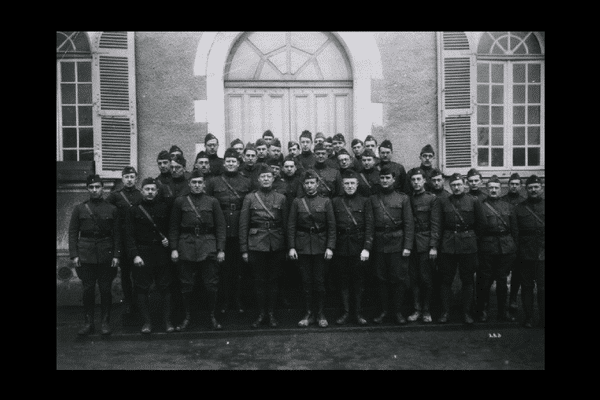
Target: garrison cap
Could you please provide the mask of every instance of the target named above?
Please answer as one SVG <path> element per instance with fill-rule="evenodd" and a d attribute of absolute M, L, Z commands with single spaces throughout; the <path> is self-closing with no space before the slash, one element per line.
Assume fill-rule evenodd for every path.
<path fill-rule="evenodd" d="M 267 130 L 263 132 L 262 137 L 263 139 L 265 136 L 269 136 L 274 138 L 274 134 L 269 130 Z"/>
<path fill-rule="evenodd" d="M 519 174 L 518 173 L 514 173 L 510 175 L 509 182 L 513 180 L 519 180 L 520 183 L 521 179 L 521 178 Z"/>
<path fill-rule="evenodd" d="M 467 173 L 467 178 L 477 175 L 481 176 L 481 173 L 475 168 L 471 168 Z"/>
<path fill-rule="evenodd" d="M 205 158 L 208 159 L 209 157 L 209 155 L 205 152 L 207 151 L 200 151 L 196 156 L 195 160 L 197 161 L 197 160 L 201 158 Z"/>
<path fill-rule="evenodd" d="M 208 141 L 215 139 L 216 139 L 218 143 L 218 140 L 215 135 L 214 135 L 211 133 L 207 133 L 207 134 L 204 139 L 204 142 L 205 144 L 209 142 Z"/>
<path fill-rule="evenodd" d="M 266 173 L 270 173 L 272 174 L 273 172 L 270 166 L 266 164 L 260 164 L 260 167 L 259 165 L 257 173 L 260 177 L 260 175 Z"/>
<path fill-rule="evenodd" d="M 380 147 L 388 148 L 392 151 L 393 151 L 393 147 L 391 141 L 387 139 L 385 140 L 383 140 L 379 147 L 382 148 Z"/>
<path fill-rule="evenodd" d="M 122 176 L 124 175 L 133 173 L 137 175 L 137 172 L 133 166 L 127 166 L 123 168 L 122 172 Z"/>
<path fill-rule="evenodd" d="M 339 133 L 338 133 L 334 135 L 332 140 L 335 141 L 340 141 L 345 143 L 346 142 L 344 137 L 343 134 Z"/>
<path fill-rule="evenodd" d="M 313 152 L 319 151 L 321 150 L 326 151 L 326 149 L 324 145 L 322 144 L 324 143 L 319 143 L 315 145 L 313 149 Z"/>
<path fill-rule="evenodd" d="M 290 161 L 294 162 L 295 167 L 296 166 L 298 165 L 298 161 L 297 160 L 292 154 L 288 154 L 283 160 L 283 164 L 285 164 L 285 162 Z"/>
<path fill-rule="evenodd" d="M 183 154 L 183 151 L 176 145 L 172 145 L 169 151 L 170 155 L 171 154 L 175 152 L 181 152 L 179 153 Z"/>
<path fill-rule="evenodd" d="M 304 172 L 302 179 L 303 182 L 308 179 L 317 179 L 317 181 L 319 180 L 318 175 L 313 169 L 309 169 Z"/>
<path fill-rule="evenodd" d="M 158 155 L 157 157 L 157 161 L 160 160 L 170 160 L 170 154 L 169 152 L 165 150 L 161 150 Z"/>
<path fill-rule="evenodd" d="M 443 178 L 443 176 L 442 172 L 437 168 L 433 168 L 431 171 L 431 173 L 430 177 L 433 177 L 441 175 L 442 175 Z"/>
<path fill-rule="evenodd" d="M 361 156 L 362 158 L 367 157 L 371 157 L 375 158 L 376 156 L 373 150 L 369 149 L 366 149 L 362 154 Z"/>
<path fill-rule="evenodd" d="M 462 175 L 458 173 L 455 173 L 451 175 L 449 179 L 449 183 L 451 183 L 457 180 L 463 181 Z"/>
<path fill-rule="evenodd" d="M 420 175 L 419 174 L 425 177 L 425 175 L 422 169 L 420 168 L 414 168 L 410 170 L 408 176 L 409 180 L 412 176 L 416 175 Z"/>
<path fill-rule="evenodd" d="M 100 183 L 103 187 L 103 182 L 99 175 L 95 174 L 90 174 L 89 176 L 88 174 L 86 181 L 86 185 L 89 185 L 93 183 Z"/>
<path fill-rule="evenodd" d="M 312 142 L 312 135 L 310 131 L 306 130 L 302 131 L 302 132 L 300 136 L 300 139 L 304 137 L 306 137 L 310 139 Z"/>
<path fill-rule="evenodd" d="M 296 146 L 300 147 L 299 143 L 294 141 L 289 141 L 288 144 L 288 151 L 291 147 Z"/>
<path fill-rule="evenodd" d="M 492 183 L 499 183 L 500 185 L 500 181 L 497 175 L 495 174 L 488 179 L 487 184 Z"/>
<path fill-rule="evenodd" d="M 279 159 L 274 157 L 270 157 L 269 159 L 268 157 L 266 164 L 269 166 L 276 166 L 281 168 L 281 163 Z"/>
<path fill-rule="evenodd" d="M 420 153 L 421 155 L 425 153 L 430 153 L 434 155 L 435 155 L 435 153 L 431 145 L 429 143 L 422 148 Z"/>
<path fill-rule="evenodd" d="M 253 143 L 249 142 L 245 147 L 243 153 L 244 155 L 249 150 L 254 151 L 256 154 L 256 148 Z"/>
<path fill-rule="evenodd" d="M 271 143 L 271 146 L 280 147 L 281 147 L 281 142 L 279 138 L 274 138 Z"/>
<path fill-rule="evenodd" d="M 262 138 L 258 138 L 255 143 L 255 147 L 263 146 L 268 146 L 268 143 Z"/>
<path fill-rule="evenodd" d="M 171 156 L 171 161 L 179 164 L 183 166 L 184 167 L 186 166 L 186 162 L 185 158 L 181 155 L 180 154 L 176 154 Z"/>
<path fill-rule="evenodd" d="M 354 139 L 353 139 L 351 143 L 351 147 L 354 147 L 355 145 L 360 143 L 361 145 L 364 144 L 363 141 L 357 138 L 356 138 Z"/>
<path fill-rule="evenodd" d="M 204 178 L 205 176 L 203 172 L 199 169 L 196 169 L 192 171 L 188 180 L 194 179 L 197 178 Z"/>
<path fill-rule="evenodd" d="M 353 178 L 358 180 L 358 173 L 353 170 L 349 168 L 345 170 L 344 170 L 341 175 L 342 175 L 342 179 L 349 179 Z"/>
<path fill-rule="evenodd" d="M 241 144 L 243 145 L 242 139 L 241 141 L 239 138 L 237 138 L 235 139 L 230 143 L 230 147 L 232 147 L 236 145 L 237 144 Z"/>
<path fill-rule="evenodd" d="M 142 188 L 146 185 L 152 185 L 150 184 L 158 185 L 157 181 L 156 179 L 151 177 L 146 177 L 142 182 L 141 186 Z"/>
<path fill-rule="evenodd" d="M 349 152 L 344 148 L 341 149 L 337 152 L 336 156 L 342 155 L 346 155 L 350 156 Z"/>
<path fill-rule="evenodd" d="M 382 166 L 379 172 L 379 175 L 392 175 L 393 177 L 397 176 L 395 174 L 395 172 L 392 168 L 391 165 L 385 165 L 383 166 Z"/>
<path fill-rule="evenodd" d="M 534 174 L 527 178 L 526 182 L 526 186 L 530 184 L 538 183 L 540 184 L 542 183 L 540 179 L 537 175 Z"/>
<path fill-rule="evenodd" d="M 325 136 L 322 132 L 317 132 L 315 136 L 315 141 L 318 138 L 323 138 L 325 140 L 326 137 Z"/>
<path fill-rule="evenodd" d="M 328 136 L 325 140 L 325 142 L 330 143 L 332 143 L 333 139 L 330 135 L 329 138 Z"/>
<path fill-rule="evenodd" d="M 370 135 L 369 135 L 365 138 L 365 142 L 370 141 L 375 141 L 376 144 L 377 142 L 377 141 L 374 136 Z"/>
<path fill-rule="evenodd" d="M 230 158 L 238 158 L 238 152 L 233 148 L 229 148 L 225 151 L 223 159 Z"/>

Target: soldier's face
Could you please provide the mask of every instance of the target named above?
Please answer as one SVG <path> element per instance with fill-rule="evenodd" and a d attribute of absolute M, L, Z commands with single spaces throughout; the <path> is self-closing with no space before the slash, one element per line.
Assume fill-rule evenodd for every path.
<path fill-rule="evenodd" d="M 218 150 L 218 140 L 216 139 L 211 139 L 205 144 L 206 150 L 206 151 L 209 155 L 216 154 Z"/>
<path fill-rule="evenodd" d="M 284 174 L 285 174 L 290 177 L 294 175 L 296 171 L 296 167 L 294 162 L 290 161 L 286 161 L 283 166 Z"/>
<path fill-rule="evenodd" d="M 355 155 L 361 155 L 364 150 L 364 147 L 362 143 L 356 143 L 353 147 L 352 145 L 352 149 Z"/>
<path fill-rule="evenodd" d="M 303 151 L 309 151 L 311 150 L 312 140 L 308 138 L 305 137 L 300 139 L 300 144 L 302 152 Z"/>
<path fill-rule="evenodd" d="M 256 163 L 257 155 L 255 151 L 253 150 L 249 150 L 245 152 L 244 157 L 244 163 L 249 165 L 252 166 Z"/>
<path fill-rule="evenodd" d="M 134 187 L 136 182 L 137 176 L 135 173 L 132 173 L 128 174 L 122 175 L 122 181 L 124 186 L 128 188 Z"/>
<path fill-rule="evenodd" d="M 343 141 L 339 141 L 334 140 L 333 139 L 332 144 L 333 149 L 336 153 L 343 148 L 345 144 Z"/>
<path fill-rule="evenodd" d="M 467 178 L 468 184 L 470 189 L 472 190 L 476 190 L 479 188 L 481 181 L 481 179 L 479 175 L 474 175 L 472 176 Z"/>
<path fill-rule="evenodd" d="M 268 135 L 262 138 L 266 141 L 268 147 L 269 146 L 270 146 L 274 138 L 274 137 Z"/>
<path fill-rule="evenodd" d="M 321 163 L 325 162 L 325 161 L 327 158 L 327 154 L 326 150 L 319 150 L 314 153 L 315 155 L 316 162 Z"/>
<path fill-rule="evenodd" d="M 275 158 L 279 158 L 281 154 L 281 147 L 276 147 L 278 146 L 271 145 L 269 148 L 269 152 L 272 157 Z"/>
<path fill-rule="evenodd" d="M 295 145 L 290 148 L 289 149 L 289 153 L 295 156 L 299 155 L 301 151 L 300 150 L 299 146 Z"/>
<path fill-rule="evenodd" d="M 392 186 L 394 184 L 395 180 L 392 174 L 388 174 L 386 175 L 380 175 L 380 183 L 383 188 L 388 188 Z"/>
<path fill-rule="evenodd" d="M 387 162 L 391 161 L 392 153 L 391 149 L 382 147 L 380 147 L 379 152 L 379 154 L 381 161 Z"/>
<path fill-rule="evenodd" d="M 519 192 L 521 188 L 521 181 L 516 179 L 515 180 L 511 180 L 509 183 L 509 192 L 512 193 L 519 193 Z"/>
<path fill-rule="evenodd" d="M 498 198 L 500 194 L 500 183 L 492 182 L 487 184 L 487 188 L 489 196 L 489 197 L 494 198 Z"/>
<path fill-rule="evenodd" d="M 239 155 L 242 155 L 243 153 L 244 148 L 243 144 L 239 143 L 234 146 L 233 147 Z"/>
<path fill-rule="evenodd" d="M 263 173 L 259 175 L 258 180 L 259 183 L 262 188 L 267 188 L 271 187 L 274 181 L 274 178 L 273 173 L 269 172 L 270 173 Z"/>
<path fill-rule="evenodd" d="M 239 166 L 239 162 L 237 158 L 231 157 L 226 157 L 224 161 L 224 166 L 227 172 L 234 172 L 238 170 Z"/>
<path fill-rule="evenodd" d="M 375 166 L 375 162 L 373 157 L 369 156 L 363 156 L 361 159 L 362 162 L 365 169 L 369 170 L 373 168 Z"/>
<path fill-rule="evenodd" d="M 256 146 L 257 154 L 258 158 L 264 158 L 267 156 L 268 150 L 266 145 L 259 145 L 261 146 Z"/>
<path fill-rule="evenodd" d="M 432 162 L 434 157 L 434 154 L 430 153 L 424 153 L 420 155 L 421 164 L 428 167 L 432 166 Z"/>
<path fill-rule="evenodd" d="M 181 165 L 173 161 L 171 161 L 171 173 L 174 178 L 178 178 L 184 175 L 184 167 Z"/>
<path fill-rule="evenodd" d="M 439 190 L 443 189 L 443 183 L 444 183 L 442 175 L 438 175 L 431 178 L 431 182 L 435 190 Z"/>
<path fill-rule="evenodd" d="M 338 161 L 338 163 L 341 169 L 345 169 L 349 167 L 351 163 L 351 161 L 350 156 L 346 154 L 342 154 L 337 157 Z"/>
<path fill-rule="evenodd" d="M 527 184 L 526 190 L 527 188 L 528 196 L 531 198 L 538 198 L 541 196 L 542 192 L 542 185 L 539 183 L 533 183 L 528 185 Z"/>
<path fill-rule="evenodd" d="M 310 178 L 304 180 L 303 184 L 305 192 L 310 195 L 316 193 L 318 185 L 317 179 L 315 178 Z"/>
<path fill-rule="evenodd" d="M 281 169 L 278 165 L 270 165 L 270 167 L 273 172 L 274 179 L 275 179 L 280 177 L 280 173 Z"/>
<path fill-rule="evenodd" d="M 203 177 L 200 177 L 196 178 L 190 179 L 189 184 L 190 189 L 193 194 L 199 194 L 203 192 L 205 186 L 204 179 Z"/>
<path fill-rule="evenodd" d="M 345 178 L 347 179 L 343 179 L 343 186 L 344 192 L 348 195 L 353 195 L 356 191 L 358 187 L 358 180 L 355 178 Z"/>
<path fill-rule="evenodd" d="M 150 201 L 154 199 L 158 193 L 156 184 L 147 184 L 142 187 L 142 195 L 144 200 Z"/>
<path fill-rule="evenodd" d="M 422 191 L 424 188 L 425 181 L 422 174 L 415 174 L 417 175 L 413 175 L 410 179 L 413 190 L 418 193 Z"/>
<path fill-rule="evenodd" d="M 317 137 L 319 138 L 315 138 L 315 145 L 320 143 L 324 143 L 325 139 L 321 137 Z"/>
<path fill-rule="evenodd" d="M 101 183 L 93 183 L 87 186 L 90 196 L 90 198 L 95 199 L 99 198 L 102 196 L 103 192 L 103 187 Z"/>
<path fill-rule="evenodd" d="M 170 170 L 170 161 L 168 160 L 158 160 L 157 162 L 159 170 L 159 171 L 161 174 L 165 174 L 169 172 Z"/>
<path fill-rule="evenodd" d="M 333 146 L 331 142 L 325 141 L 324 142 L 324 146 L 326 151 L 328 155 L 331 155 L 333 152 Z"/>
<path fill-rule="evenodd" d="M 204 173 L 208 173 L 210 170 L 210 163 L 208 159 L 209 158 L 200 158 L 196 160 L 194 167 Z"/>
<path fill-rule="evenodd" d="M 365 144 L 365 149 L 370 149 L 374 152 L 376 152 L 376 148 L 377 144 L 375 141 L 366 141 Z"/>
<path fill-rule="evenodd" d="M 462 180 L 457 180 L 450 183 L 450 187 L 454 195 L 459 195 L 463 193 L 464 193 L 465 188 L 464 184 Z"/>

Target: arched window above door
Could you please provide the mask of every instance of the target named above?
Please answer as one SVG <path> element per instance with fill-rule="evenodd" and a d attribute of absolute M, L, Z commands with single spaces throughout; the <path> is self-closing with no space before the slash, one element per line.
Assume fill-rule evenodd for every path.
<path fill-rule="evenodd" d="M 321 32 L 247 32 L 237 42 L 231 52 L 225 68 L 225 81 L 234 81 L 352 81 L 352 71 L 344 50 L 338 41 L 331 33 Z"/>

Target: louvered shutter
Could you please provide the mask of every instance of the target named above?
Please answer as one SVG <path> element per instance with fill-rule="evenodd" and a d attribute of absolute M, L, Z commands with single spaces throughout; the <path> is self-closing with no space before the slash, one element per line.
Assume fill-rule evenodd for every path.
<path fill-rule="evenodd" d="M 137 169 L 137 132 L 135 74 L 134 32 L 126 32 L 102 32 L 94 39 L 93 70 L 94 109 L 96 116 L 94 126 L 94 136 L 96 171 L 103 178 L 120 178 L 123 167 L 131 165 Z"/>
<path fill-rule="evenodd" d="M 474 163 L 476 150 L 472 139 L 472 120 L 473 108 L 472 79 L 474 79 L 475 55 L 471 52 L 466 34 L 462 32 L 437 32 L 439 53 L 438 64 L 440 75 L 438 82 L 438 87 L 440 118 L 441 125 L 440 134 L 441 155 L 440 159 L 442 172 L 447 175 L 457 172 L 464 174 Z"/>

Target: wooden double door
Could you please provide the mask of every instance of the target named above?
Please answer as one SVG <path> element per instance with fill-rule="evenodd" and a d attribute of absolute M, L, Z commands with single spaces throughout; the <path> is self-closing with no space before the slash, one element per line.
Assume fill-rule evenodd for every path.
<path fill-rule="evenodd" d="M 292 87 L 288 88 L 225 88 L 226 132 L 227 144 L 236 138 L 240 138 L 244 143 L 253 142 L 262 137 L 263 132 L 268 129 L 272 131 L 275 137 L 281 139 L 283 153 L 287 155 L 287 144 L 290 140 L 299 141 L 299 136 L 303 130 L 309 130 L 313 135 L 313 140 L 316 132 L 322 132 L 326 137 L 341 133 L 347 138 L 353 138 L 352 97 L 352 88 L 305 88 Z"/>

